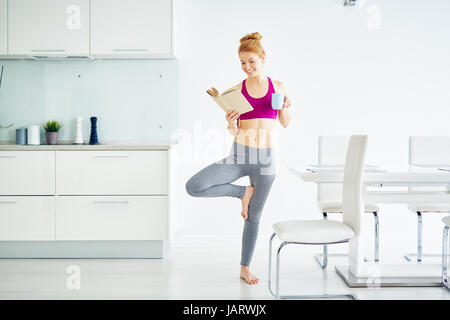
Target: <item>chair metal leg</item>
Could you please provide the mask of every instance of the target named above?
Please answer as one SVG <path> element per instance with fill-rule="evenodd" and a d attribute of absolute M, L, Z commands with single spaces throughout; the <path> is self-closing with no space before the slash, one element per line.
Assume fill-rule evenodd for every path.
<path fill-rule="evenodd" d="M 271 266 L 272 264 L 272 245 L 273 239 L 277 233 L 273 233 L 269 240 L 269 269 L 268 280 L 269 292 L 277 299 L 329 299 L 350 298 L 353 300 L 357 300 L 357 296 L 353 294 L 329 295 L 330 294 L 318 295 L 280 295 L 280 255 L 281 249 L 285 246 L 291 242 L 283 242 L 279 247 L 277 251 L 276 268 L 276 273 L 275 294 L 272 290 L 271 280 L 272 274 Z"/>
<path fill-rule="evenodd" d="M 275 238 L 276 233 L 273 233 L 270 238 L 269 241 L 269 259 L 268 278 L 268 282 L 269 292 L 275 297 L 276 297 L 275 293 L 272 291 L 271 278 L 272 272 L 271 268 L 272 262 L 272 243 L 274 236 Z"/>
<path fill-rule="evenodd" d="M 407 261 L 411 262 L 414 260 L 420 263 L 422 260 L 423 253 L 422 252 L 422 215 L 420 211 L 417 211 L 417 239 L 417 253 L 407 254 L 404 255 L 404 257 Z M 426 256 L 438 256 L 434 254 L 430 254 Z M 412 258 L 416 256 L 416 259 Z"/>
<path fill-rule="evenodd" d="M 323 270 L 324 269 L 327 267 L 328 263 L 328 245 L 323 245 L 323 254 L 317 254 L 316 253 L 315 258 Z M 323 212 L 323 219 L 326 220 L 327 220 L 327 213 L 325 212 Z"/>
<path fill-rule="evenodd" d="M 328 245 L 324 245 L 323 250 L 323 263 L 322 268 L 326 268 L 328 264 Z"/>
<path fill-rule="evenodd" d="M 421 212 L 417 212 L 418 222 L 418 228 L 417 241 L 418 239 L 417 248 L 417 262 L 421 262 L 422 260 L 422 217 Z"/>
<path fill-rule="evenodd" d="M 323 253 L 321 254 L 316 254 L 315 257 L 316 260 L 322 269 L 326 268 L 328 264 L 328 258 L 329 256 L 334 257 L 345 257 L 349 255 L 347 254 L 329 254 L 328 251 L 328 245 L 323 245 Z M 379 220 L 376 210 L 374 213 L 373 211 L 375 222 L 375 235 L 374 240 L 375 244 L 374 259 L 375 262 L 379 262 Z M 323 211 L 323 219 L 327 221 L 327 213 Z M 365 257 L 363 261 L 369 261 L 369 259 Z"/>
<path fill-rule="evenodd" d="M 405 259 L 410 262 L 416 261 L 416 262 L 420 263 L 422 262 L 422 258 L 427 257 L 441 258 L 442 254 L 432 253 L 425 254 L 423 251 L 422 247 L 423 237 L 422 238 L 423 233 L 422 230 L 423 220 L 421 212 L 418 211 L 417 214 L 418 219 L 417 238 L 417 252 L 416 254 L 412 253 L 403 255 Z M 416 256 L 416 259 L 412 258 Z"/>
<path fill-rule="evenodd" d="M 417 253 L 415 253 L 405 254 L 404 257 L 407 261 L 412 262 L 414 261 L 418 263 L 421 263 L 423 258 L 426 257 L 441 257 L 441 254 L 432 253 L 426 254 L 423 253 L 423 247 L 422 242 L 423 244 L 423 220 L 421 212 L 418 211 L 417 214 L 418 221 L 417 232 Z"/>
<path fill-rule="evenodd" d="M 287 243 L 288 242 L 283 242 L 280 246 L 277 251 L 276 268 L 276 288 L 275 297 L 278 299 L 280 299 L 279 286 L 279 279 L 280 271 L 279 273 L 280 265 L 280 254 L 281 250 Z"/>
<path fill-rule="evenodd" d="M 450 290 L 450 288 L 448 282 L 447 271 L 448 259 L 449 233 L 449 226 L 445 225 L 443 232 L 442 253 L 442 280 L 443 286 L 449 290 Z"/>
<path fill-rule="evenodd" d="M 374 213 L 373 211 L 374 219 L 375 233 L 374 240 L 375 244 L 374 245 L 374 260 L 375 262 L 379 262 L 379 218 L 376 211 Z"/>

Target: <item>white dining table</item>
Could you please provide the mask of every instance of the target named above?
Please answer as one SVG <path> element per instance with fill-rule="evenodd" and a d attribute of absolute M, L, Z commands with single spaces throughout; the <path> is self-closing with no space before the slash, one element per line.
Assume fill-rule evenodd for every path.
<path fill-rule="evenodd" d="M 435 264 L 413 263 L 409 262 L 403 263 L 388 263 L 382 262 L 376 263 L 364 260 L 363 243 L 364 239 L 361 235 L 349 241 L 349 253 L 347 265 L 335 266 L 337 272 L 344 280 L 348 286 L 355 287 L 394 286 L 392 287 L 428 286 L 433 287 L 442 285 L 441 274 L 441 261 Z M 362 177 L 363 187 L 363 201 L 378 204 L 403 204 L 426 203 L 450 203 L 450 191 L 422 191 L 412 192 L 403 187 L 420 186 L 435 186 L 446 187 L 450 186 L 450 172 L 436 168 L 429 168 L 421 172 L 410 171 L 406 172 L 391 172 L 370 168 L 365 170 Z M 288 171 L 305 182 L 324 183 L 343 183 L 343 168 L 325 169 L 316 168 L 306 170 L 294 165 L 288 165 Z M 400 233 L 405 231 L 399 228 Z M 360 230 L 365 230 L 362 225 Z M 360 222 L 364 224 L 364 218 Z"/>

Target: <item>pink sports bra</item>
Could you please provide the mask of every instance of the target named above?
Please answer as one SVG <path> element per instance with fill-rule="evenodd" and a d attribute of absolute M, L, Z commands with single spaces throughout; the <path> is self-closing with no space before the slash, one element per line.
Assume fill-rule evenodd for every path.
<path fill-rule="evenodd" d="M 246 88 L 246 80 L 244 80 L 242 84 L 242 88 L 241 92 L 254 109 L 254 110 L 244 113 L 240 115 L 239 119 L 244 120 L 259 118 L 266 118 L 277 119 L 277 110 L 272 108 L 271 103 L 272 97 L 272 93 L 276 93 L 275 92 L 271 79 L 268 77 L 269 88 L 267 93 L 264 97 L 258 98 L 254 98 L 249 95 Z"/>

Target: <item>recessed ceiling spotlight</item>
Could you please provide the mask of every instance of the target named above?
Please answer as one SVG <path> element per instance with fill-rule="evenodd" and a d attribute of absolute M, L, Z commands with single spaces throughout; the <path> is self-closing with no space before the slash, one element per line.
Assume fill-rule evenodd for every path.
<path fill-rule="evenodd" d="M 359 0 L 334 0 L 334 2 L 335 2 L 346 7 L 353 7 L 357 5 L 361 1 Z"/>
<path fill-rule="evenodd" d="M 346 6 L 354 6 L 360 1 L 358 0 L 343 0 L 343 5 Z"/>

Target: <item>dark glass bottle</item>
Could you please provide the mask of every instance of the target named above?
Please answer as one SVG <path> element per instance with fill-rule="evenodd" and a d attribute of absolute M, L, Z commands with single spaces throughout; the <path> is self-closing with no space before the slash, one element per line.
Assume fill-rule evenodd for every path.
<path fill-rule="evenodd" d="M 97 129 L 97 117 L 92 117 L 90 118 L 91 124 L 91 130 L 89 143 L 90 145 L 94 145 L 99 144 L 98 140 Z"/>

